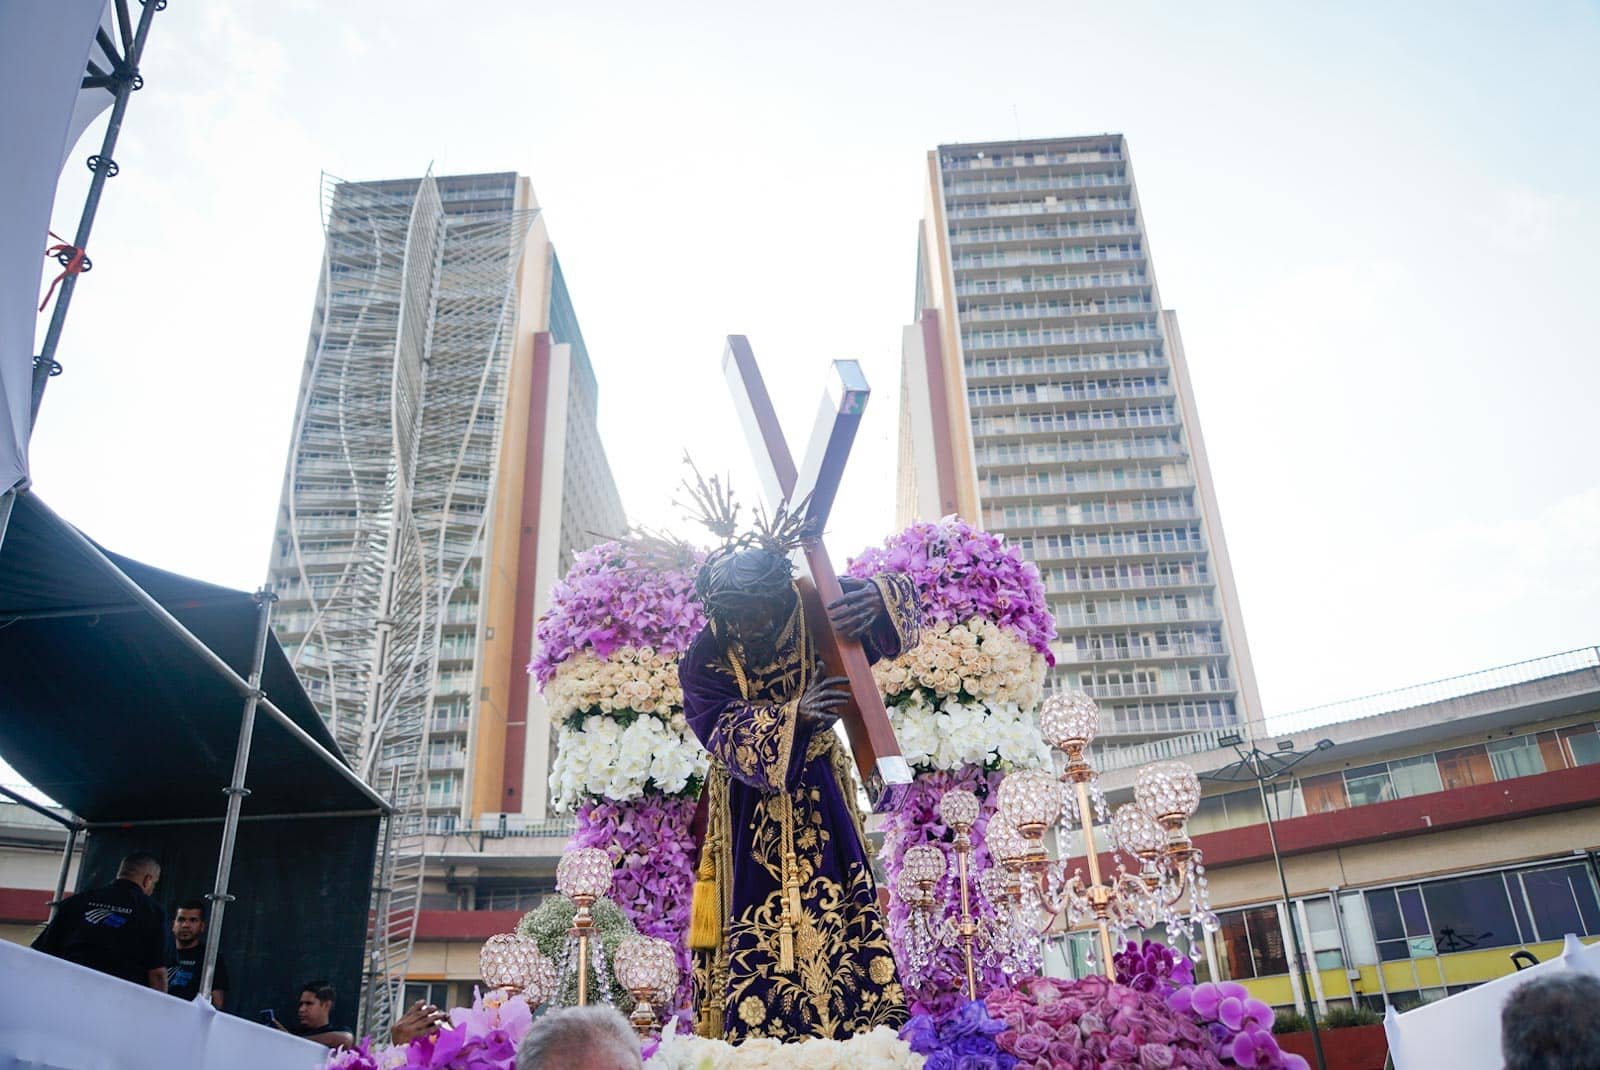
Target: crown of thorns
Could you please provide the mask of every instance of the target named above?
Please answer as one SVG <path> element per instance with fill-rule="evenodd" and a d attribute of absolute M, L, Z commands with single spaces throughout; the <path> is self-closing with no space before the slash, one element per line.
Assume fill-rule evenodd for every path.
<path fill-rule="evenodd" d="M 686 453 L 684 460 L 692 472 L 693 481 L 687 478 L 680 485 L 690 501 L 676 504 L 723 541 L 723 546 L 712 555 L 746 549 L 761 549 L 786 558 L 806 540 L 817 535 L 807 517 L 809 496 L 793 507 L 786 501 L 780 503 L 770 515 L 759 507 L 755 508 L 753 528 L 742 533 L 738 530 L 741 507 L 729 484 L 715 474 L 707 480 Z"/>

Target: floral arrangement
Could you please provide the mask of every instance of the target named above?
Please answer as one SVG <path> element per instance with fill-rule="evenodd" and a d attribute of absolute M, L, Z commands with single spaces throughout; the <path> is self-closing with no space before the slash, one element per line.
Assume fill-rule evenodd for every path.
<path fill-rule="evenodd" d="M 696 805 L 694 798 L 664 798 L 648 796 L 628 805 L 604 799 L 590 799 L 579 805 L 578 828 L 571 843 L 574 848 L 599 847 L 611 852 L 616 866 L 610 896 L 641 934 L 666 940 L 676 948 L 680 981 L 674 1006 L 686 1028 L 691 1023 L 691 958 L 684 939 L 692 896 L 695 841 L 690 831 Z"/>
<path fill-rule="evenodd" d="M 884 837 L 879 856 L 886 870 L 886 887 L 895 888 L 907 849 L 924 844 L 938 844 L 948 849 L 952 834 L 941 817 L 939 802 L 947 791 L 958 789 L 970 790 L 981 799 L 980 814 L 971 833 L 973 875 L 994 865 L 983 834 L 995 810 L 994 796 L 1002 775 L 985 771 L 977 765 L 968 765 L 957 771 L 924 772 L 915 777 L 899 810 L 884 815 Z M 926 979 L 921 985 L 906 987 L 914 1010 L 929 1013 L 953 1013 L 964 999 L 958 990 L 966 975 L 959 946 L 940 949 L 927 967 L 919 971 Z M 935 916 L 931 919 L 936 932 L 946 919 L 955 919 L 959 913 L 958 880 L 952 858 L 944 877 L 934 886 Z M 900 896 L 890 896 L 887 921 L 897 954 L 902 954 L 910 910 Z M 978 977 L 980 992 L 1004 983 L 1005 977 L 997 965 L 984 965 Z M 974 875 L 970 905 L 975 916 L 993 918 L 992 910 L 978 891 Z M 910 974 L 902 965 L 900 975 L 904 981 Z"/>
<path fill-rule="evenodd" d="M 1006 1030 L 997 1037 L 1000 1049 L 1016 1058 L 1018 1066 L 1038 1070 L 1115 1068 L 1217 1070 L 1224 1066 L 1215 1040 L 1191 1018 L 1170 1008 L 1162 997 L 1094 976 L 1075 981 L 1040 978 L 1023 979 L 1013 987 L 991 991 L 984 999 L 989 1013 L 1005 1021 Z"/>
<path fill-rule="evenodd" d="M 541 953 L 562 969 L 559 985 L 550 1002 L 557 1007 L 575 1005 L 577 1001 L 577 970 L 561 968 L 568 962 L 568 935 L 577 908 L 565 896 L 553 896 L 521 919 L 516 931 L 534 939 Z M 623 940 L 638 931 L 617 904 L 607 898 L 600 898 L 590 907 L 606 966 L 604 973 L 610 1002 L 625 1014 L 631 1012 L 635 1002 L 632 996 L 617 980 L 613 971 L 608 968 Z M 589 966 L 589 990 L 593 999 L 604 998 L 601 987 L 601 968 L 592 955 Z"/>
<path fill-rule="evenodd" d="M 922 690 L 974 700 L 1031 707 L 1042 699 L 1042 682 L 1045 671 L 1044 657 L 1009 629 L 982 617 L 959 622 L 937 621 L 922 632 L 919 644 L 898 658 L 874 665 L 874 677 L 887 699 Z"/>
<path fill-rule="evenodd" d="M 1001 1050 L 996 1037 L 1007 1029 L 1007 1022 L 990 1016 L 982 999 L 962 1003 L 954 1013 L 940 1015 L 924 1013 L 913 1016 L 899 1034 L 912 1050 L 925 1056 L 924 1070 L 961 1070 L 966 1067 L 982 1067 L 986 1070 L 1012 1070 L 1017 1064 L 1018 1058 Z"/>
<path fill-rule="evenodd" d="M 882 855 L 890 890 L 896 889 L 905 850 L 923 843 L 947 846 L 953 838 L 938 815 L 938 802 L 946 790 L 961 786 L 985 798 L 996 790 L 1000 771 L 1048 766 L 1052 758 L 1038 731 L 1035 708 L 1041 699 L 1055 630 L 1038 570 L 998 536 L 975 529 L 955 516 L 932 523 L 917 523 L 851 562 L 849 573 L 864 579 L 883 571 L 901 571 L 913 580 L 924 625 L 919 645 L 873 667 L 904 757 L 917 773 L 910 798 L 899 813 L 888 815 Z M 903 977 L 919 974 L 927 980 L 910 994 L 926 1001 L 954 991 L 964 974 L 958 950 L 936 950 L 929 968 L 913 962 L 906 904 L 891 894 L 889 928 Z M 986 803 L 973 832 L 972 899 L 974 911 L 985 916 L 989 907 L 977 893 L 977 876 L 992 865 L 984 841 L 991 803 Z M 952 873 L 933 889 L 946 918 L 956 912 Z M 985 969 L 984 986 L 1002 981 L 998 970 Z"/>
<path fill-rule="evenodd" d="M 664 655 L 649 647 L 623 646 L 604 658 L 587 651 L 574 654 L 556 668 L 541 690 L 554 719 L 564 719 L 576 711 L 595 710 L 607 714 L 623 712 L 645 713 L 665 718 L 682 708 L 682 695 L 678 677 L 676 655 Z"/>
<path fill-rule="evenodd" d="M 578 555 L 536 628 L 537 653 L 529 666 L 557 724 L 557 753 L 549 779 L 557 807 L 577 810 L 573 847 L 602 847 L 613 857 L 616 905 L 637 930 L 675 945 L 684 982 L 677 1003 L 680 1010 L 688 1006 L 686 935 L 694 869 L 689 825 L 709 760 L 684 718 L 677 660 L 706 622 L 694 586 L 702 555 L 686 546 L 644 537 L 600 544 Z"/>
<path fill-rule="evenodd" d="M 1192 963 L 1186 958 L 1177 954 L 1167 944 L 1146 939 L 1139 944 L 1128 942 L 1124 949 L 1115 953 L 1113 959 L 1117 982 L 1143 992 L 1152 992 L 1164 996 L 1180 988 L 1192 985 L 1194 980 Z"/>
<path fill-rule="evenodd" d="M 956 516 L 948 516 L 937 522 L 919 522 L 887 540 L 881 548 L 871 548 L 850 563 L 850 575 L 866 578 L 886 570 L 907 574 L 917 589 L 924 621 L 931 624 L 941 621 L 954 624 L 980 617 L 1011 629 L 1051 664 L 1050 643 L 1055 636 L 1055 624 L 1045 601 L 1043 584 L 1036 566 L 998 536 L 974 528 Z"/>
<path fill-rule="evenodd" d="M 900 702 L 887 706 L 904 759 L 918 772 L 957 771 L 973 766 L 994 772 L 1047 767 L 1050 762 L 1050 753 L 1039 734 L 1036 715 L 1031 707 L 1021 707 L 1014 703 L 987 703 L 929 694 L 919 689 Z"/>
<path fill-rule="evenodd" d="M 549 779 L 556 806 L 571 809 L 587 798 L 627 801 L 652 795 L 696 798 L 707 767 L 707 756 L 680 711 L 665 719 L 646 714 L 611 716 L 599 713 L 573 714 L 557 731 L 557 756 Z"/>
<path fill-rule="evenodd" d="M 1181 987 L 1166 997 L 1169 1008 L 1181 1015 L 1189 1016 L 1207 1030 L 1222 1056 L 1233 1066 L 1277 1070 L 1308 1070 L 1308 1063 L 1299 1055 L 1283 1052 L 1272 1034 L 1274 1011 L 1267 1003 L 1252 997 L 1242 984 L 1224 981 Z"/>
<path fill-rule="evenodd" d="M 677 657 L 704 624 L 704 616 L 693 589 L 698 557 L 684 550 L 672 561 L 635 540 L 603 542 L 577 555 L 566 577 L 552 589 L 551 607 L 538 621 L 535 634 L 536 652 L 529 669 L 542 688 L 550 683 L 559 665 L 585 649 L 604 660 L 623 647 L 648 648 L 659 655 Z"/>
<path fill-rule="evenodd" d="M 747 1040 L 735 1047 L 722 1040 L 668 1032 L 644 1064 L 647 1070 L 781 1070 L 787 1068 L 810 1070 L 914 1070 L 925 1065 L 923 1059 L 889 1027 L 881 1027 L 844 1041 L 813 1039 L 787 1044 L 768 1038 Z"/>

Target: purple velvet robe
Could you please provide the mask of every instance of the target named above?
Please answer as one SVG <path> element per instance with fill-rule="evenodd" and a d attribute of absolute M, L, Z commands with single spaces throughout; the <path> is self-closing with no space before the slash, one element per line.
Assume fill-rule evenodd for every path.
<path fill-rule="evenodd" d="M 711 756 L 706 849 L 716 858 L 723 932 L 719 949 L 696 956 L 696 999 L 702 1033 L 719 1029 L 731 1043 L 749 1037 L 844 1039 L 880 1025 L 901 1025 L 905 1018 L 904 1000 L 863 840 L 849 753 L 833 730 L 817 732 L 798 718 L 797 704 L 816 658 L 796 608 L 773 666 L 743 666 L 707 628 L 679 661 L 687 720 Z M 875 579 L 887 607 L 863 642 L 869 658 L 893 657 L 918 641 L 915 593 L 906 577 L 887 573 Z M 786 875 L 797 885 L 797 895 L 785 896 Z M 786 949 L 793 968 L 783 970 Z"/>

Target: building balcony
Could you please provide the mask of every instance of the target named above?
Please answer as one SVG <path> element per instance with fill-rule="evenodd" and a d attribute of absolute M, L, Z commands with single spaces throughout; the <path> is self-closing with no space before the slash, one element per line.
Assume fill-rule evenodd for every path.
<path fill-rule="evenodd" d="M 1046 241 L 1066 239 L 1139 236 L 1142 230 L 1136 223 L 1111 220 L 1090 220 L 1081 222 L 1063 222 L 1041 226 L 975 227 L 951 227 L 951 245 L 960 246 L 984 246 L 996 248 L 1019 247 Z"/>
<path fill-rule="evenodd" d="M 1039 293 L 1068 292 L 1078 289 L 1092 289 L 1109 294 L 1125 291 L 1141 291 L 1150 286 L 1149 276 L 1145 270 L 1081 273 L 1056 273 L 1039 278 L 997 274 L 990 278 L 979 277 L 976 269 L 967 269 L 968 273 L 955 279 L 954 291 L 957 296 L 980 296 L 1010 293 Z"/>
<path fill-rule="evenodd" d="M 1091 577 L 1067 580 L 1044 578 L 1045 592 L 1057 594 L 1081 592 L 1138 590 L 1145 589 L 1206 588 L 1214 587 L 1214 582 L 1207 572 L 1202 570 L 1196 573 L 1181 575 L 1158 575 L 1154 576 L 1132 575 L 1109 577 Z"/>
<path fill-rule="evenodd" d="M 1132 185 L 1125 173 L 1108 173 L 1090 172 L 1074 174 L 1019 177 L 1006 179 L 967 179 L 947 180 L 944 184 L 944 196 L 947 203 L 975 197 L 1031 191 L 1045 192 L 1078 190 L 1092 188 L 1126 188 Z"/>
<path fill-rule="evenodd" d="M 1177 428 L 1179 423 L 1175 412 L 1163 412 L 1158 414 L 1138 414 L 1130 416 L 1081 418 L 1074 420 L 1029 421 L 1026 413 L 1004 416 L 981 416 L 974 419 L 974 438 L 979 438 L 1013 437 L 1035 441 L 1045 436 L 1090 435 L 1105 431 L 1132 430 L 1143 428 Z"/>
<path fill-rule="evenodd" d="M 1174 606 L 1158 609 L 1104 609 L 1090 614 L 1073 607 L 1056 607 L 1053 616 L 1058 628 L 1063 629 L 1089 628 L 1121 624 L 1174 624 L 1194 621 L 1215 622 L 1222 620 L 1220 611 L 1213 607 L 1195 606 L 1182 608 Z"/>
<path fill-rule="evenodd" d="M 1116 662 L 1138 663 L 1196 657 L 1227 657 L 1229 652 L 1219 643 L 1182 642 L 1150 647 L 1134 646 L 1080 650 L 1075 647 L 1058 645 L 1054 649 L 1057 665 L 1080 664 L 1100 664 Z"/>
<path fill-rule="evenodd" d="M 1168 382 L 1147 383 L 1140 380 L 1129 380 L 1118 383 L 1106 383 L 1073 387 L 1050 384 L 975 387 L 968 390 L 969 406 L 975 409 L 993 409 L 1009 407 L 1018 412 L 1033 412 L 1065 405 L 1083 405 L 1106 401 L 1176 397 L 1176 389 Z"/>
<path fill-rule="evenodd" d="M 433 718 L 429 723 L 429 732 L 435 734 L 445 734 L 463 732 L 467 731 L 470 721 L 468 716 L 463 716 L 448 718 Z"/>
<path fill-rule="evenodd" d="M 465 749 L 441 752 L 437 751 L 429 751 L 426 757 L 425 767 L 430 771 L 444 771 L 461 770 L 465 768 L 467 757 Z"/>

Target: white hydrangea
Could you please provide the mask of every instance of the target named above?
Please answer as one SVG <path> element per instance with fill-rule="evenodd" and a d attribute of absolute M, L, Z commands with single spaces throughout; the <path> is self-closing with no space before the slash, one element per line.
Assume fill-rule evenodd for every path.
<path fill-rule="evenodd" d="M 748 1039 L 736 1047 L 723 1040 L 676 1034 L 670 1027 L 659 1048 L 645 1064 L 647 1070 L 829 1070 L 916 1070 L 924 1065 L 924 1057 L 916 1053 L 890 1028 L 882 1026 L 844 1041 L 816 1038 L 786 1045 L 772 1038 Z"/>
<path fill-rule="evenodd" d="M 679 714 L 678 723 L 651 715 L 640 715 L 625 726 L 611 717 L 596 713 L 586 716 L 577 729 L 564 725 L 557 732 L 557 756 L 548 781 L 558 808 L 572 808 L 586 793 L 621 801 L 637 798 L 650 788 L 668 794 L 682 792 L 691 777 L 704 775 L 708 765 L 706 753 Z"/>
<path fill-rule="evenodd" d="M 1050 753 L 1039 732 L 1035 712 L 1011 702 L 964 702 L 945 696 L 930 696 L 919 688 L 902 696 L 889 710 L 903 756 L 914 768 L 956 770 L 968 764 L 1008 770 L 1040 768 L 1050 765 Z"/>

